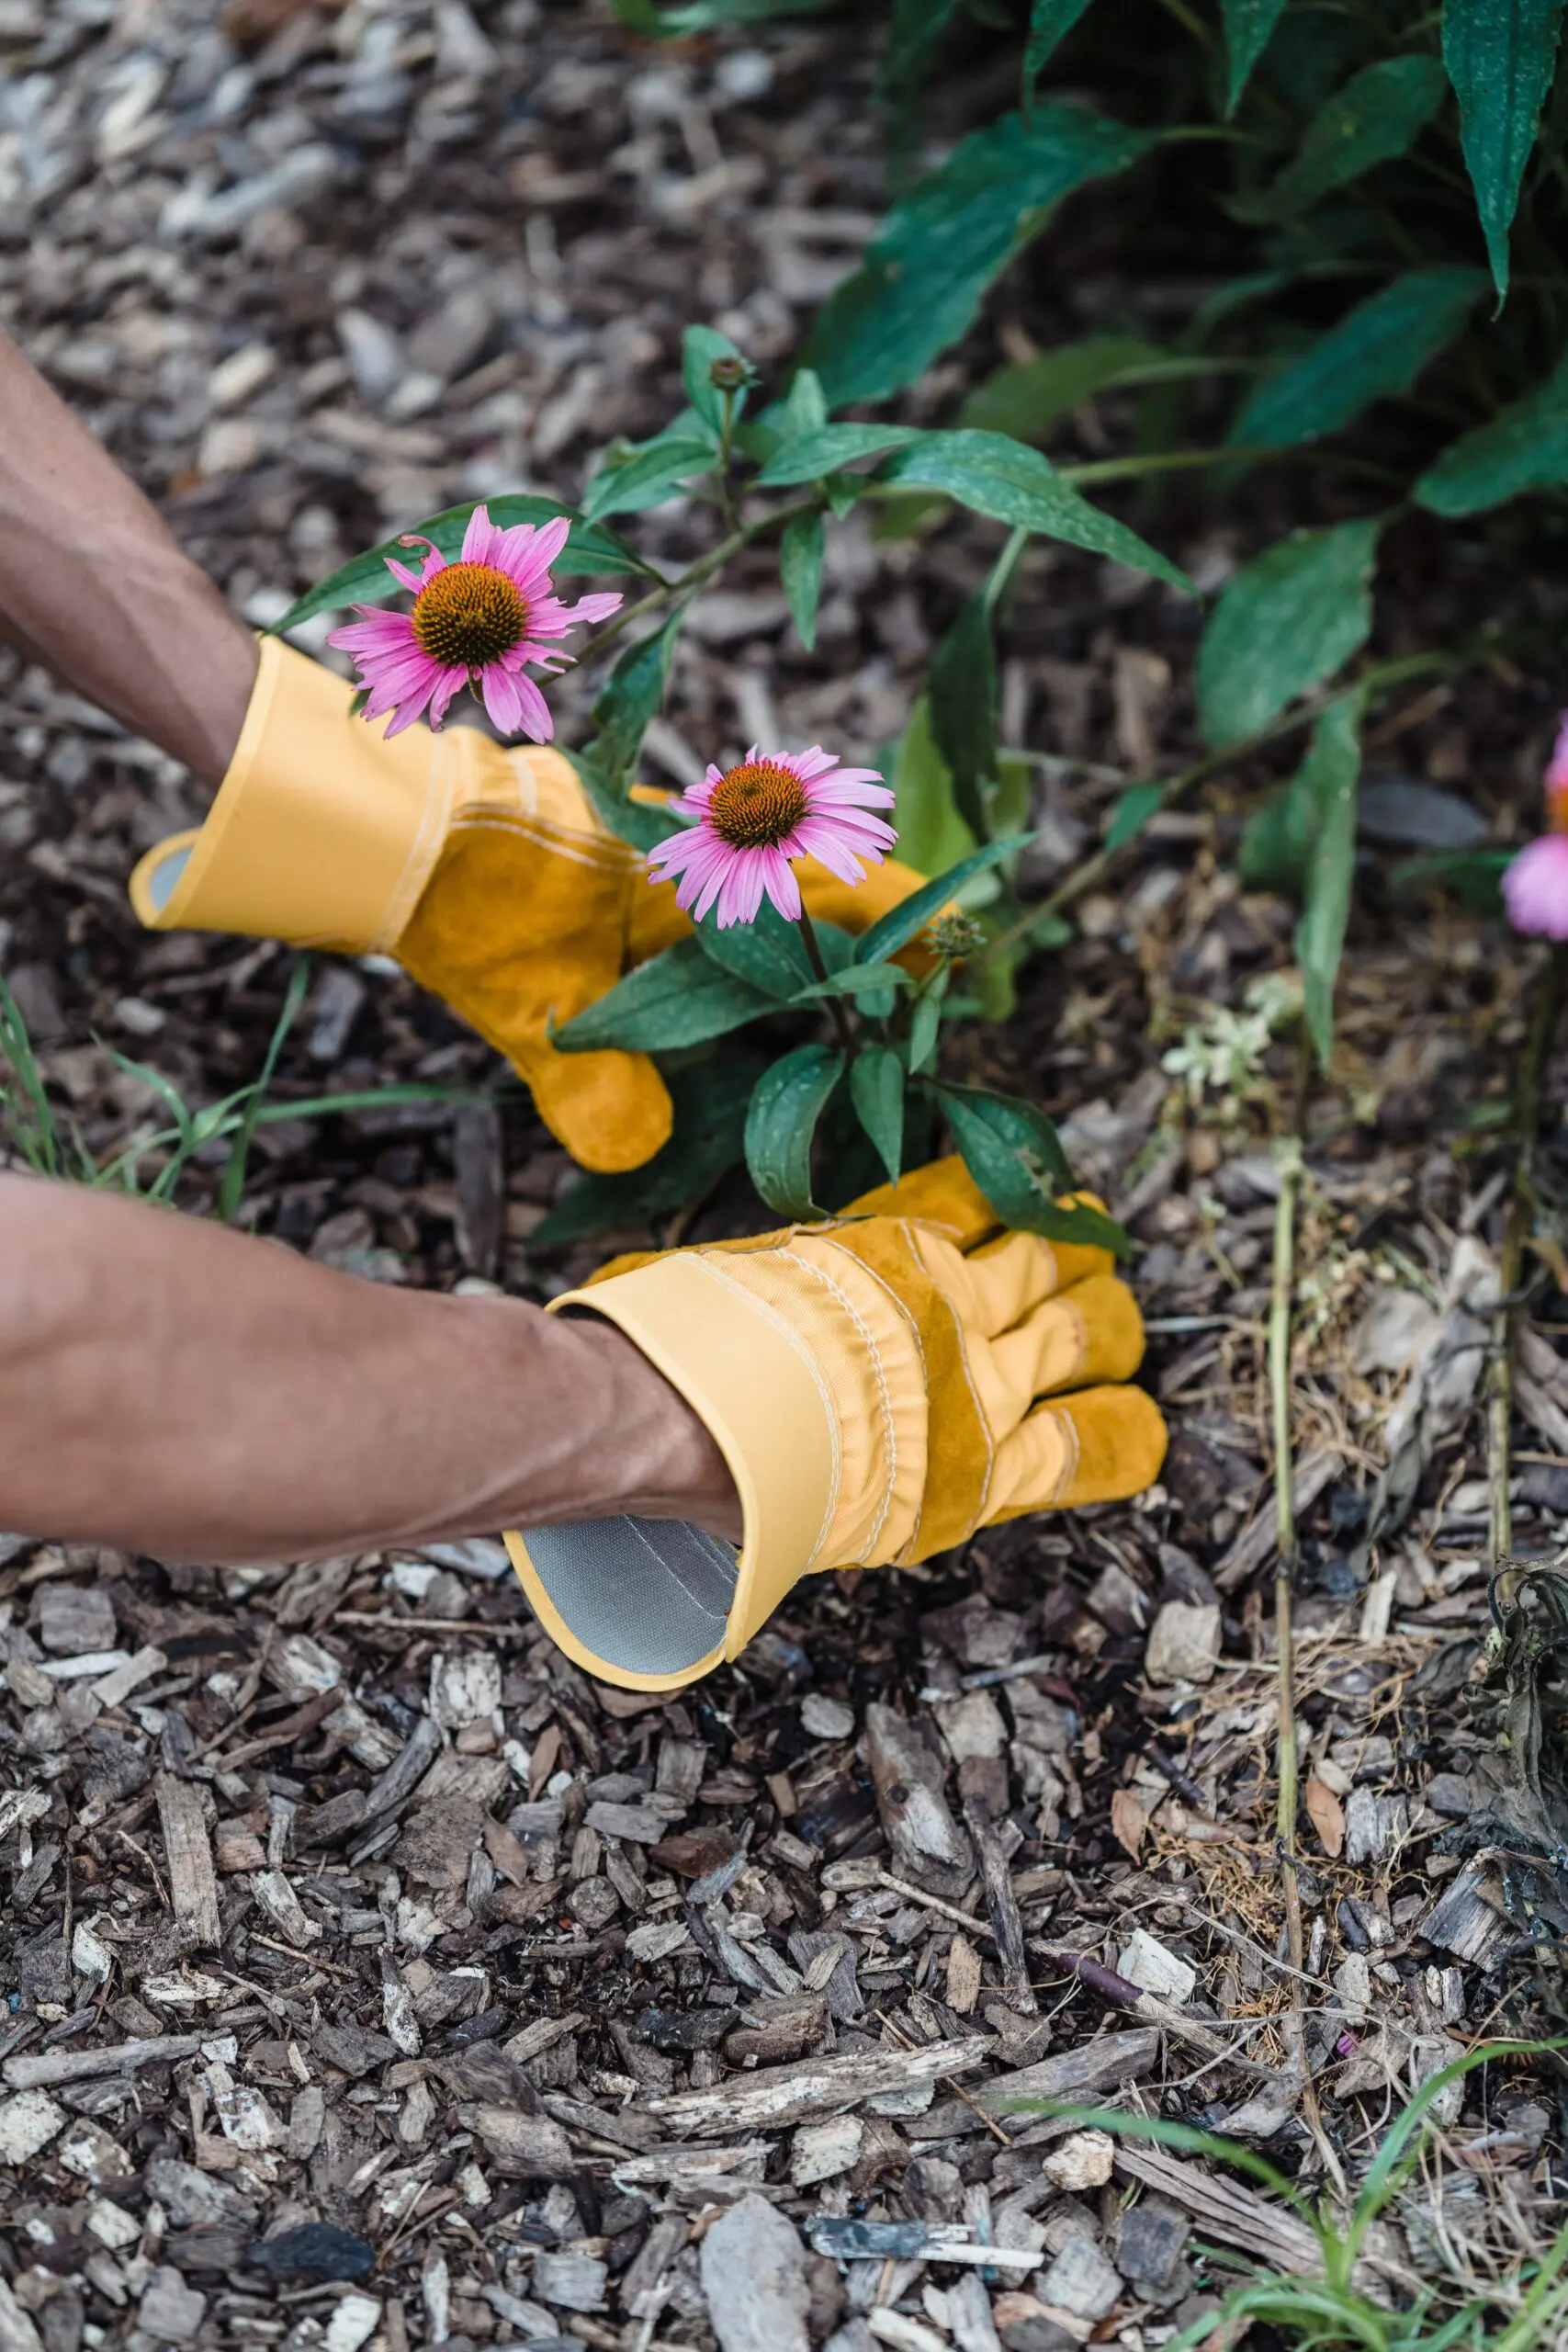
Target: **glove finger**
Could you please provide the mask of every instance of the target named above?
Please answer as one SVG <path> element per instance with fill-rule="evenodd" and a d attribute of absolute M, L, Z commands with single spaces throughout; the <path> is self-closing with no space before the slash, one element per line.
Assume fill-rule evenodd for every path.
<path fill-rule="evenodd" d="M 1084 1389 L 1055 1402 L 1038 1406 L 998 1448 L 985 1513 L 987 1525 L 1032 1511 L 1126 1498 L 1144 1490 L 1158 1477 L 1168 1435 L 1158 1408 L 1145 1391 L 1129 1384 Z"/>
<path fill-rule="evenodd" d="M 1128 1286 L 1109 1274 L 1096 1275 L 1045 1301 L 1013 1328 L 994 1340 L 988 1351 L 998 1374 L 1026 1411 L 1032 1401 L 1066 1388 L 1128 1380 L 1141 1363 L 1144 1351 L 1143 1319 Z"/>
<path fill-rule="evenodd" d="M 1009 1331 L 1041 1303 L 1091 1277 L 1110 1274 L 1115 1262 L 1109 1250 L 1050 1242 L 1035 1235 L 1010 1231 L 972 1250 L 964 1260 L 964 1282 L 970 1306 L 969 1319 L 988 1338 Z"/>
<path fill-rule="evenodd" d="M 543 1123 L 582 1167 L 599 1173 L 616 1173 L 643 1166 L 668 1141 L 673 1124 L 670 1093 L 655 1066 L 647 1057 L 616 1051 L 565 1055 L 545 1045 L 527 1044 L 513 1049 L 512 1062 L 530 1088 Z"/>
<path fill-rule="evenodd" d="M 904 1175 L 897 1185 L 884 1184 L 858 1197 L 841 1213 L 845 1216 L 889 1216 L 910 1218 L 931 1227 L 962 1249 L 970 1247 L 996 1230 L 1001 1220 L 970 1176 L 960 1156 L 954 1154 Z"/>

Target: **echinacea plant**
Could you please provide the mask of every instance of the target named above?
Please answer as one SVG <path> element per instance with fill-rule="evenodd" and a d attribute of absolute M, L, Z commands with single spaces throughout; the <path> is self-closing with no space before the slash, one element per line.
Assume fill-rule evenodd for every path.
<path fill-rule="evenodd" d="M 359 616 L 328 639 L 355 661 L 367 718 L 397 734 L 422 718 L 437 729 L 464 686 L 474 687 L 498 733 L 550 741 L 555 727 L 538 681 L 642 625 L 593 706 L 594 740 L 568 753 L 605 827 L 648 856 L 652 879 L 671 884 L 694 927 L 554 1033 L 560 1050 L 647 1052 L 662 1066 L 676 1107 L 672 1137 L 648 1165 L 626 1175 L 585 1175 L 538 1229 L 540 1246 L 689 1208 L 739 1162 L 781 1217 L 813 1219 L 953 1141 L 1003 1220 L 1052 1237 L 1128 1246 L 1119 1227 L 1089 1203 L 1063 1204 L 1075 1181 L 1050 1119 L 1033 1104 L 941 1075 L 942 1025 L 968 1014 L 995 1017 L 1017 964 L 1046 934 L 1011 892 L 1027 800 L 1028 765 L 996 746 L 990 619 L 1034 533 L 1143 569 L 1184 594 L 1190 584 L 1175 566 L 1009 435 L 833 426 L 818 379 L 799 368 L 785 399 L 749 419 L 755 378 L 744 356 L 711 328 L 689 328 L 683 350 L 687 410 L 649 444 L 612 448 L 576 514 L 540 496 L 509 493 L 444 512 L 355 560 L 281 616 L 276 630 L 353 605 Z M 675 645 L 694 591 L 742 550 L 773 539 L 795 629 L 812 645 L 830 524 L 862 501 L 917 489 L 1009 526 L 987 588 L 956 626 L 896 761 L 897 786 L 825 750 L 751 750 L 673 800 L 633 792 L 644 734 L 661 704 Z M 917 766 L 927 808 L 918 825 L 922 862 L 946 869 L 858 936 L 807 914 L 795 866 L 807 857 L 851 888 L 890 850 Z M 720 536 L 682 572 L 665 577 L 604 523 L 679 498 L 714 508 Z M 636 602 L 597 588 L 570 606 L 556 595 L 556 575 L 637 575 L 647 586 Z M 716 1043 L 761 1023 L 760 1052 Z M 569 655 L 560 640 L 583 623 L 604 625 Z M 409 611 L 367 602 L 400 591 L 413 599 Z M 932 775 L 946 810 L 931 823 Z M 953 719 L 960 687 L 970 719 Z"/>

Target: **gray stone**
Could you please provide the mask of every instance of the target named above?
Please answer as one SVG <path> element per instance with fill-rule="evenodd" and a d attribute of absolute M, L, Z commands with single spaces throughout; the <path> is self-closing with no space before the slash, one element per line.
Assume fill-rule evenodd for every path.
<path fill-rule="evenodd" d="M 1036 2290 L 1043 2303 L 1095 2323 L 1108 2316 L 1123 2290 L 1120 2273 L 1088 2236 L 1075 2235 L 1069 2239 L 1037 2282 Z"/>
<path fill-rule="evenodd" d="M 1188 2239 L 1190 2223 L 1178 2207 L 1157 2198 L 1145 2198 L 1122 2211 L 1114 2260 L 1123 2278 L 1135 2285 L 1159 2290 L 1168 2285 Z"/>

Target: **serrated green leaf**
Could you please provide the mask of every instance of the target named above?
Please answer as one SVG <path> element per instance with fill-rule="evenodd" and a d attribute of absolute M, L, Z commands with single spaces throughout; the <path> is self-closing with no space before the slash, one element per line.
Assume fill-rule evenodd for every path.
<path fill-rule="evenodd" d="M 750 368 L 744 356 L 730 340 L 709 326 L 695 324 L 685 329 L 682 338 L 682 382 L 687 401 L 698 415 L 716 434 L 722 430 L 725 394 L 712 383 L 709 372 L 715 360 L 722 358 L 734 360 Z M 747 390 L 743 385 L 731 395 L 732 417 L 739 418 L 746 405 Z"/>
<path fill-rule="evenodd" d="M 1196 682 L 1201 727 L 1209 743 L 1220 748 L 1257 732 L 1292 700 L 1330 676 L 1365 643 L 1372 623 L 1371 587 L 1381 520 L 1371 518 L 1293 536 L 1265 550 L 1229 581 L 1204 630 L 1197 659 Z"/>
<path fill-rule="evenodd" d="M 1165 804 L 1166 787 L 1155 782 L 1142 782 L 1125 787 L 1114 804 L 1102 846 L 1107 854 L 1111 854 L 1131 842 Z"/>
<path fill-rule="evenodd" d="M 1166 359 L 1159 347 L 1132 335 L 1106 334 L 1059 346 L 1028 361 L 998 369 L 967 395 L 960 413 L 960 426 L 997 432 L 1031 444 L 1041 442 L 1055 424 L 1097 393 Z"/>
<path fill-rule="evenodd" d="M 639 1226 L 684 1207 L 703 1196 L 722 1175 L 742 1159 L 745 1114 L 751 1091 L 764 1066 L 760 1057 L 730 1050 L 671 1074 L 668 1081 L 672 1103 L 672 1130 L 667 1144 L 644 1166 L 615 1174 L 581 1174 L 528 1238 L 529 1251 L 558 1246 L 606 1231 Z"/>
<path fill-rule="evenodd" d="M 406 547 L 400 533 L 350 560 L 295 602 L 265 633 L 284 636 L 321 612 L 337 610 L 357 602 L 378 602 L 404 592 L 386 567 L 389 557 L 418 568 L 424 550 Z M 429 539 L 450 562 L 458 557 L 468 521 L 477 504 L 485 503 L 492 525 L 506 529 L 521 524 L 540 525 L 573 512 L 558 502 L 536 495 L 504 494 L 452 507 L 411 526 L 408 535 Z M 612 534 L 593 528 L 585 518 L 574 515 L 570 534 L 552 571 L 560 577 L 603 574 L 647 575 L 648 568 Z"/>
<path fill-rule="evenodd" d="M 766 1070 L 752 1093 L 745 1127 L 745 1159 L 754 1186 L 771 1208 L 790 1221 L 815 1220 L 822 1216 L 811 1195 L 811 1152 L 818 1121 L 843 1072 L 845 1057 L 841 1051 L 817 1043 L 795 1049 Z"/>
<path fill-rule="evenodd" d="M 1361 303 L 1251 394 L 1226 436 L 1232 446 L 1288 447 L 1308 442 L 1347 425 L 1375 401 L 1407 391 L 1422 370 L 1460 332 L 1485 285 L 1484 273 L 1453 265 L 1406 273 Z"/>
<path fill-rule="evenodd" d="M 1403 155 L 1441 105 L 1447 85 L 1438 61 L 1423 54 L 1406 54 L 1379 61 L 1356 74 L 1319 111 L 1308 126 L 1296 156 L 1263 194 L 1233 206 L 1239 219 L 1262 221 L 1289 218 L 1369 170 Z"/>
<path fill-rule="evenodd" d="M 884 469 L 884 479 L 905 485 L 942 491 L 983 515 L 1062 541 L 1149 573 L 1185 593 L 1194 593 L 1187 575 L 1124 525 L 1093 506 L 1034 449 L 1005 435 L 962 429 L 925 435 L 913 446 L 896 454 Z"/>
<path fill-rule="evenodd" d="M 622 788 L 632 778 L 648 726 L 661 706 L 675 646 L 684 613 L 679 610 L 664 627 L 623 652 L 593 707 L 592 718 L 597 732 L 590 756 L 613 785 Z"/>
<path fill-rule="evenodd" d="M 1221 0 L 1221 11 L 1224 32 L 1228 64 L 1225 112 L 1227 117 L 1233 114 L 1252 73 L 1266 50 L 1285 6 L 1285 0 Z"/>
<path fill-rule="evenodd" d="M 877 1151 L 891 1182 L 897 1183 L 901 1173 L 906 1074 L 898 1054 L 888 1046 L 874 1045 L 863 1046 L 850 1070 L 850 1088 L 852 1103 L 862 1127 Z"/>
<path fill-rule="evenodd" d="M 972 324 L 987 286 L 1043 228 L 1050 209 L 1087 182 L 1123 171 L 1150 149 L 1153 139 L 1077 107 L 1039 107 L 1027 123 L 1016 113 L 969 135 L 892 210 L 862 265 L 829 297 L 810 331 L 806 356 L 818 372 L 829 405 L 885 398 L 908 383 Z"/>
<path fill-rule="evenodd" d="M 1003 1222 L 1014 1229 L 1035 1232 L 1047 1238 L 1108 1248 L 1121 1255 L 1130 1254 L 1130 1240 L 1117 1222 L 1087 1204 L 1059 1205 L 1055 1194 L 1073 1190 L 1073 1178 L 1052 1122 L 1033 1105 L 983 1089 L 939 1084 L 933 1087 L 971 1176 Z"/>
<path fill-rule="evenodd" d="M 705 955 L 695 938 L 685 938 L 634 969 L 602 998 L 554 1032 L 553 1043 L 562 1051 L 580 1052 L 612 1049 L 637 1052 L 668 1051 L 706 1042 L 776 1009 L 775 999 L 721 968 Z"/>
<path fill-rule="evenodd" d="M 1547 383 L 1499 413 L 1489 423 L 1452 442 L 1416 484 L 1414 495 L 1418 503 L 1443 516 L 1457 517 L 1490 509 L 1525 492 L 1568 484 L 1568 360 L 1564 360 Z"/>
<path fill-rule="evenodd" d="M 1072 30 L 1085 12 L 1090 0 L 1032 0 L 1022 69 L 1023 103 L 1026 116 L 1032 110 L 1034 90 L 1042 71 L 1063 39 Z"/>
<path fill-rule="evenodd" d="M 780 544 L 781 582 L 800 641 L 807 650 L 814 648 L 825 551 L 825 525 L 821 514 L 799 514 L 784 531 Z"/>
<path fill-rule="evenodd" d="M 756 479 L 758 488 L 787 487 L 818 481 L 861 460 L 903 447 L 922 437 L 918 428 L 889 424 L 851 424 L 819 425 L 799 438 L 785 441 L 768 461 Z"/>
<path fill-rule="evenodd" d="M 1322 1068 L 1327 1069 L 1332 1052 L 1334 992 L 1348 918 L 1355 856 L 1357 789 L 1360 767 L 1359 717 L 1357 698 L 1348 696 L 1329 706 L 1319 718 L 1301 777 L 1303 793 L 1317 812 L 1317 823 L 1307 867 L 1303 909 L 1295 933 L 1296 955 L 1302 968 L 1305 1018 Z"/>
<path fill-rule="evenodd" d="M 1442 14 L 1443 61 L 1459 103 L 1461 141 L 1498 297 L 1506 295 L 1509 277 L 1509 236 L 1526 164 L 1535 143 L 1541 110 L 1551 85 L 1563 13 L 1563 0 L 1444 0 Z"/>
<path fill-rule="evenodd" d="M 675 495 L 685 480 L 714 470 L 715 450 L 706 443 L 694 437 L 660 439 L 621 463 L 602 468 L 588 487 L 581 510 L 590 521 L 616 513 L 641 512 Z"/>
<path fill-rule="evenodd" d="M 768 995 L 777 1003 L 791 1003 L 798 991 L 817 978 L 799 926 L 782 916 L 766 898 L 752 923 L 734 923 L 721 930 L 711 914 L 695 925 L 695 939 L 703 953 L 720 967 Z M 829 922 L 814 923 L 818 946 L 829 973 L 853 960 L 854 943 L 851 935 Z"/>
<path fill-rule="evenodd" d="M 948 905 L 964 885 L 1027 846 L 1033 835 L 1023 832 L 997 840 L 976 850 L 929 881 L 870 928 L 854 945 L 855 961 L 871 964 L 892 956 Z"/>
<path fill-rule="evenodd" d="M 929 666 L 930 729 L 950 775 L 955 804 L 972 836 L 977 840 L 986 836 L 986 791 L 997 777 L 998 752 L 996 725 L 997 674 L 991 616 L 984 592 L 970 597 L 956 620 L 933 647 Z"/>
<path fill-rule="evenodd" d="M 599 818 L 615 836 L 646 854 L 688 825 L 692 820 L 673 807 L 631 801 L 622 785 L 612 781 L 596 763 L 592 747 L 582 752 L 565 752 Z"/>

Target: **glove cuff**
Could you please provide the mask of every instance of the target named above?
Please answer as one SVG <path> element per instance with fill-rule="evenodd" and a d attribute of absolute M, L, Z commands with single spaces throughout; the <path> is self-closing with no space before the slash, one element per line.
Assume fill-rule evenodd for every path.
<path fill-rule="evenodd" d="M 394 946 L 428 882 L 445 838 L 451 812 L 480 738 L 460 727 L 443 736 L 417 727 L 389 741 L 352 713 L 354 687 L 275 637 L 261 639 L 258 676 L 233 757 L 204 826 L 162 842 L 137 865 L 129 889 L 141 923 L 158 931 L 187 926 L 361 952 Z"/>
<path fill-rule="evenodd" d="M 505 1537 L 513 1564 L 544 1627 L 577 1664 L 605 1681 L 643 1690 L 677 1688 L 739 1653 L 801 1576 L 820 1561 L 834 1519 L 840 1483 L 839 1430 L 831 1399 L 809 1350 L 782 1316 L 734 1279 L 719 1257 L 680 1251 L 552 1302 L 550 1311 L 592 1311 L 615 1323 L 696 1412 L 724 1453 L 742 1503 L 744 1536 L 730 1590 L 713 1541 L 680 1524 L 625 1520 Z"/>

